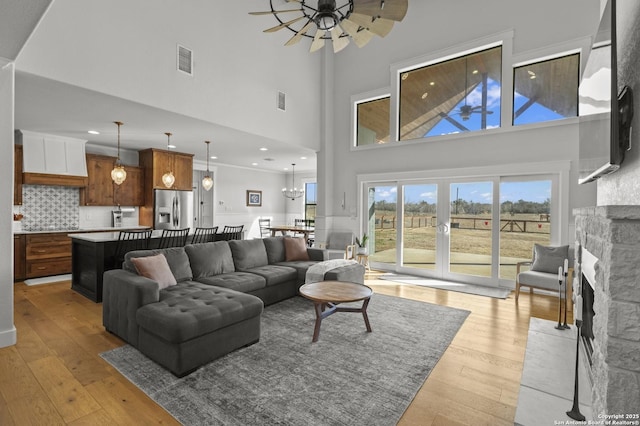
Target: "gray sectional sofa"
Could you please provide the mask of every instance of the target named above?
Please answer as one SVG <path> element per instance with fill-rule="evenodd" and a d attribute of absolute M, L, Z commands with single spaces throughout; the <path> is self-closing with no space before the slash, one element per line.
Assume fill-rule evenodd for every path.
<path fill-rule="evenodd" d="M 264 306 L 295 296 L 304 282 L 307 268 L 327 258 L 326 250 L 307 248 L 308 260 L 288 260 L 283 236 L 262 239 L 222 241 L 165 249 L 133 251 L 126 254 L 122 269 L 105 271 L 103 289 L 103 324 L 108 331 L 118 336 L 178 376 L 186 375 L 203 364 L 241 347 L 258 342 L 260 335 L 260 316 Z M 158 282 L 138 274 L 132 259 L 160 254 L 164 254 L 176 284 L 161 289 Z M 363 283 L 364 265 L 354 264 L 327 271 L 324 278 Z"/>

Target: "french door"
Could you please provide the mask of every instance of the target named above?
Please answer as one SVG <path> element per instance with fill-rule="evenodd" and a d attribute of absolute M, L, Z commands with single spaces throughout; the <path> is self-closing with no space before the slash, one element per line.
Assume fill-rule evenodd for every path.
<path fill-rule="evenodd" d="M 551 241 L 551 208 L 552 178 L 516 178 L 484 177 L 477 179 L 436 179 L 388 182 L 366 185 L 368 219 L 365 228 L 370 236 L 370 261 L 373 267 L 400 273 L 488 285 L 499 285 L 499 279 L 512 279 L 510 269 L 516 260 L 522 260 L 536 242 L 547 244 Z M 536 202 L 543 194 L 549 197 L 543 202 Z M 513 206 L 526 210 L 514 212 Z"/>

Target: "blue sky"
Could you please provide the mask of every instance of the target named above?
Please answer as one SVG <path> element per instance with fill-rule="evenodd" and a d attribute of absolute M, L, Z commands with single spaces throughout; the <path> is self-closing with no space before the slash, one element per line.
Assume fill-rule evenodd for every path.
<path fill-rule="evenodd" d="M 524 200 L 541 203 L 551 198 L 551 181 L 504 182 L 500 183 L 500 202 Z M 453 183 L 450 192 L 450 200 L 456 200 L 456 191 L 461 200 L 480 203 L 492 203 L 492 182 L 475 182 L 473 183 Z M 433 184 L 422 184 L 418 185 L 405 185 L 405 201 L 413 203 L 418 203 L 422 201 L 432 204 L 437 201 L 437 186 Z M 397 202 L 397 191 L 395 187 L 389 186 L 376 186 L 375 201 Z"/>

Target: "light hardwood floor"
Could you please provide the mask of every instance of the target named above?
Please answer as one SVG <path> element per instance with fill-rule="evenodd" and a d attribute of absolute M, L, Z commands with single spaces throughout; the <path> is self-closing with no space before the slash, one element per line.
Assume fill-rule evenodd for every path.
<path fill-rule="evenodd" d="M 20 282 L 15 285 L 15 322 L 19 342 L 14 346 L 0 349 L 0 425 L 105 425 L 178 424 L 173 418 L 99 357 L 99 353 L 123 345 L 120 339 L 106 332 L 102 326 L 102 305 L 94 303 L 71 290 L 69 282 L 29 287 Z M 380 280 L 372 272 L 366 281 L 376 292 L 469 310 L 471 313 L 400 421 L 399 425 L 513 425 L 526 345 L 529 318 L 533 316 L 553 320 L 557 318 L 557 298 L 538 295 L 530 296 L 528 292 L 521 293 L 519 304 L 515 304 L 513 294 L 504 300 L 407 285 L 399 285 Z M 425 323 L 424 333 L 429 333 L 429 326 Z"/>

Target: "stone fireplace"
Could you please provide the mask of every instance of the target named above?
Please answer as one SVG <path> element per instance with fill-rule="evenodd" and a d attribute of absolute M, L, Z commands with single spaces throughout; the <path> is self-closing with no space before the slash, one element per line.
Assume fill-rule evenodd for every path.
<path fill-rule="evenodd" d="M 577 260 L 574 286 L 582 285 L 582 249 L 586 249 L 595 259 L 593 283 L 593 308 L 592 329 L 593 333 L 590 375 L 592 379 L 592 407 L 594 420 L 600 415 L 633 414 L 638 413 L 640 397 L 640 206 L 600 206 L 574 210 L 576 225 L 576 238 Z"/>

